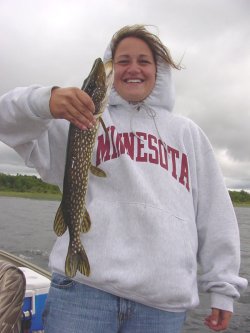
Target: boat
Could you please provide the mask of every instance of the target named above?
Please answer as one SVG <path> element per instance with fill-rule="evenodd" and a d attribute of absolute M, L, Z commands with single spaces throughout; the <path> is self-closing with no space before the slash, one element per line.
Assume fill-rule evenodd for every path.
<path fill-rule="evenodd" d="M 2 261 L 6 261 L 18 267 L 25 267 L 29 268 L 34 271 L 49 279 L 51 279 L 51 273 L 48 271 L 36 265 L 31 263 L 26 260 L 19 257 L 8 252 L 4 251 L 0 249 L 0 260 Z"/>
<path fill-rule="evenodd" d="M 51 279 L 51 273 L 36 265 L 31 263 L 24 259 L 7 252 L 0 249 L 0 321 L 1 333 L 43 333 L 42 315 Z"/>

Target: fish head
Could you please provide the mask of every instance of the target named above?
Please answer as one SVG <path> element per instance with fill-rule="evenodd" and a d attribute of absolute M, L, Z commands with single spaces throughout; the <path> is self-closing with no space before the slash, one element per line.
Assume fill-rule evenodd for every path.
<path fill-rule="evenodd" d="M 107 97 L 113 83 L 112 77 L 113 75 L 113 67 L 112 62 L 109 61 L 108 63 L 104 64 L 101 58 L 97 58 L 94 63 L 90 72 L 90 73 L 84 82 L 82 88 L 92 99 L 95 105 L 95 111 L 94 115 L 98 117 L 104 112 L 105 106 L 107 101 Z"/>

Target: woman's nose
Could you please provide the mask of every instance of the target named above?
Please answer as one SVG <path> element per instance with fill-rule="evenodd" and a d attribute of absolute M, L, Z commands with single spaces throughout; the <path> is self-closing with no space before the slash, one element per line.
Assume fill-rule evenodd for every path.
<path fill-rule="evenodd" d="M 140 67 L 138 63 L 136 62 L 131 62 L 128 67 L 127 70 L 129 73 L 139 73 L 140 71 Z"/>

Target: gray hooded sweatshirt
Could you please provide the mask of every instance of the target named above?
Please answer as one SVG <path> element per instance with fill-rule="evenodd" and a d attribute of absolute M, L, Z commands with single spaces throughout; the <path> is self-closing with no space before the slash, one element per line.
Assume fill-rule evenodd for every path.
<path fill-rule="evenodd" d="M 246 288 L 247 281 L 239 277 L 240 253 L 239 232 L 233 208 L 219 168 L 209 141 L 200 128 L 190 120 L 172 113 L 174 102 L 174 91 L 169 67 L 158 60 L 156 85 L 149 97 L 137 105 L 131 104 L 124 100 L 112 89 L 108 106 L 103 116 L 108 132 L 107 134 L 100 126 L 94 150 L 92 163 L 105 171 L 108 176 L 104 179 L 90 174 L 86 204 L 92 223 L 90 231 L 81 236 L 91 267 L 91 273 L 89 277 L 84 276 L 78 272 L 74 279 L 89 286 L 166 311 L 184 311 L 197 306 L 199 302 L 198 286 L 211 294 L 211 307 L 233 311 L 233 299 L 238 299 L 240 291 Z M 67 141 L 68 121 L 52 119 L 49 108 L 51 87 L 32 86 L 27 88 L 17 88 L 3 96 L 0 101 L 0 139 L 18 152 L 28 166 L 35 167 L 43 180 L 58 185 L 62 190 Z M 52 271 L 64 274 L 65 261 L 70 237 L 67 232 L 57 239 L 50 256 L 50 267 Z M 197 275 L 197 264 L 201 267 Z M 109 58 L 108 51 L 105 58 Z"/>

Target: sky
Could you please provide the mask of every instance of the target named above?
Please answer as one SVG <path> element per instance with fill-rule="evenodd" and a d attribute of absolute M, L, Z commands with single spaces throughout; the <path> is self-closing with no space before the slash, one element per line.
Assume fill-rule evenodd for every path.
<path fill-rule="evenodd" d="M 50 85 L 65 87 L 73 86 L 80 87 L 96 58 L 102 56 L 113 34 L 123 26 L 133 24 L 150 24 L 150 30 L 157 34 L 170 51 L 175 61 L 181 61 L 183 69 L 179 71 L 175 70 L 173 74 L 176 90 L 176 100 L 174 112 L 189 117 L 201 127 L 211 142 L 228 188 L 235 190 L 250 190 L 250 42 L 250 25 L 249 20 L 250 0 L 103 0 L 0 0 L 0 43 L 1 47 L 0 58 L 0 95 L 18 86 L 28 86 L 33 84 Z M 11 149 L 0 142 L 0 171 L 9 174 L 36 174 L 35 170 L 26 167 L 20 157 Z"/>

